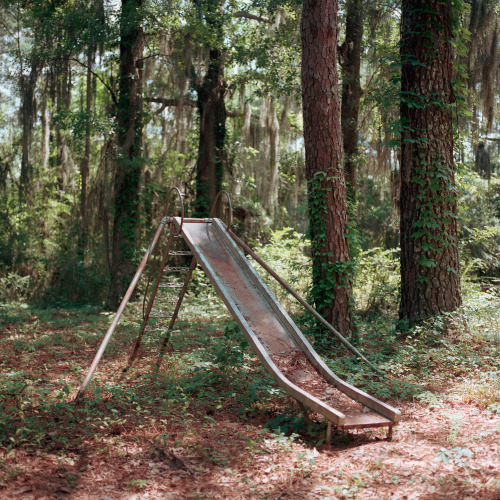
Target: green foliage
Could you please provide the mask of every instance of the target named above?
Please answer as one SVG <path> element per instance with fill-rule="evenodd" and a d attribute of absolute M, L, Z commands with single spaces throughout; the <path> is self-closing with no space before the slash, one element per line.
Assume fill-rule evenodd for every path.
<path fill-rule="evenodd" d="M 445 404 L 443 403 L 438 395 L 430 391 L 424 391 L 417 396 L 417 399 L 423 402 L 428 404 L 428 406 L 432 409 L 441 409 L 445 408 Z"/>
<path fill-rule="evenodd" d="M 477 174 L 465 168 L 458 178 L 459 206 L 460 217 L 459 221 L 462 267 L 462 274 L 473 281 L 477 276 L 480 280 L 489 281 L 495 277 L 500 277 L 500 190 L 500 179 L 494 175 L 490 182 L 480 178 Z"/>
<path fill-rule="evenodd" d="M 297 413 L 285 413 L 277 416 L 267 422 L 266 425 L 268 427 L 276 433 L 277 433 L 279 437 L 284 436 L 282 437 L 293 435 L 298 436 L 298 433 L 305 430 L 306 425 L 301 414 Z"/>
<path fill-rule="evenodd" d="M 448 451 L 446 448 L 442 448 L 436 453 L 435 458 L 436 461 L 441 461 L 445 463 L 453 462 L 458 466 L 465 468 L 470 466 L 470 459 L 475 455 L 472 451 L 466 448 L 456 447 Z"/>
<path fill-rule="evenodd" d="M 339 305 L 339 302 L 334 302 L 338 295 L 336 291 L 342 288 L 351 290 L 354 264 L 349 255 L 345 255 L 343 260 L 334 261 L 326 241 L 327 224 L 332 224 L 327 219 L 328 210 L 338 210 L 342 211 L 342 207 L 327 207 L 328 192 L 334 190 L 336 178 L 334 169 L 329 172 L 316 172 L 314 176 L 308 180 L 308 203 L 310 224 L 309 235 L 311 242 L 310 250 L 312 257 L 312 279 L 311 298 L 317 310 L 326 317 L 334 307 L 344 311 L 340 314 L 349 317 L 353 305 L 351 299 L 346 305 Z M 319 326 L 315 330 L 316 340 L 327 348 L 333 346 L 331 335 Z M 335 231 L 339 246 L 345 243 L 341 240 L 346 239 L 345 245 L 347 246 L 347 227 L 340 227 Z M 338 219 L 337 223 L 342 226 L 344 222 Z"/>
<path fill-rule="evenodd" d="M 500 403 L 500 371 L 496 371 L 483 374 L 479 379 L 475 378 L 465 379 L 460 388 L 462 400 L 466 403 L 473 403 L 483 410 L 492 409 L 496 408 Z"/>
<path fill-rule="evenodd" d="M 398 294 L 400 278 L 399 263 L 399 256 L 397 251 L 391 250 L 384 250 L 381 248 L 373 248 L 366 251 L 360 251 L 357 259 L 356 266 L 357 266 L 354 290 L 355 302 L 359 312 L 375 314 L 383 312 L 387 314 L 390 314 L 397 310 L 398 302 Z"/>
<path fill-rule="evenodd" d="M 310 240 L 291 228 L 285 228 L 281 230 L 271 231 L 270 242 L 265 244 L 259 243 L 253 247 L 255 251 L 279 276 L 290 284 L 300 295 L 304 296 L 308 294 L 311 284 L 310 261 Z M 272 278 L 255 262 L 255 267 L 279 301 L 291 312 L 297 312 L 301 310 L 301 306 Z"/>
<path fill-rule="evenodd" d="M 29 295 L 30 281 L 30 276 L 20 276 L 14 273 L 8 272 L 6 276 L 0 277 L 0 302 L 8 302 L 23 301 L 27 299 Z"/>

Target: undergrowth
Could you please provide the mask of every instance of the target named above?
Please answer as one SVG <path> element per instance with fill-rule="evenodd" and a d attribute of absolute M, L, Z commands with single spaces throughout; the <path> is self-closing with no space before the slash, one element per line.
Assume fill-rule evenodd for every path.
<path fill-rule="evenodd" d="M 94 307 L 67 309 L 35 308 L 23 302 L 10 302 L 0 306 L 0 353 L 0 445 L 8 449 L 21 448 L 59 453 L 81 447 L 83 443 L 93 438 L 118 440 L 121 435 L 141 426 L 154 429 L 172 446 L 179 439 L 188 439 L 194 422 L 209 426 L 213 419 L 227 418 L 268 427 L 276 436 L 298 434 L 312 444 L 321 444 L 325 423 L 310 421 L 264 370 L 257 357 L 204 276 L 198 273 L 184 304 L 158 375 L 151 376 L 159 345 L 166 332 L 166 325 L 160 320 L 146 333 L 140 359 L 123 382 L 118 379 L 139 328 L 141 303 L 131 304 L 111 342 L 85 400 L 76 404 L 73 399 L 111 319 L 111 314 Z M 358 273 L 359 310 L 355 319 L 360 336 L 358 348 L 385 373 L 383 377 L 374 374 L 364 363 L 340 347 L 319 351 L 333 371 L 348 382 L 397 406 L 400 402 L 416 400 L 433 408 L 444 408 L 453 400 L 476 405 L 481 412 L 500 414 L 500 297 L 490 290 L 485 294 L 474 281 L 464 281 L 464 307 L 456 313 L 431 319 L 401 335 L 397 327 L 395 310 L 398 268 L 395 253 L 375 249 L 359 254 Z M 277 261 L 286 251 L 291 268 L 282 272 L 303 294 L 307 293 L 307 280 L 302 279 L 305 262 L 286 242 L 285 233 L 276 237 L 279 253 L 264 250 L 267 260 Z M 306 335 L 312 320 L 294 305 L 290 311 Z M 295 243 L 297 234 L 290 236 Z"/>

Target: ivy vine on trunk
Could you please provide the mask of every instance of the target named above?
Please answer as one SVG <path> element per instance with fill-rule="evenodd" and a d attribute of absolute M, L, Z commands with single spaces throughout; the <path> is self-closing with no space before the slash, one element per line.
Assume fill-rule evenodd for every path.
<path fill-rule="evenodd" d="M 140 9 L 143 0 L 122 0 L 121 21 L 119 92 L 117 111 L 117 147 L 115 184 L 113 240 L 112 247 L 112 272 L 110 289 L 108 297 L 108 306 L 115 308 L 126 291 L 135 270 L 135 258 L 139 240 L 140 205 L 139 191 L 143 162 L 141 154 L 143 117 L 142 102 L 142 79 L 144 35 L 141 25 Z"/>
<path fill-rule="evenodd" d="M 401 108 L 402 131 L 401 140 L 401 276 L 402 284 L 400 318 L 406 323 L 416 323 L 428 317 L 457 309 L 462 303 L 460 287 L 459 264 L 457 241 L 457 206 L 454 173 L 453 148 L 452 107 L 454 100 L 452 84 L 453 69 L 452 60 L 452 45 L 455 8 L 450 3 L 439 0 L 404 0 L 402 12 L 402 35 L 400 56 L 402 65 Z"/>
<path fill-rule="evenodd" d="M 342 154 L 342 139 L 338 90 L 337 57 L 337 2 L 328 0 L 306 0 L 303 5 L 302 24 L 302 88 L 306 173 L 308 181 L 308 202 L 313 270 L 313 299 L 321 314 L 344 335 L 351 334 L 351 318 L 350 314 L 352 289 L 349 244 L 346 236 L 347 196 Z"/>

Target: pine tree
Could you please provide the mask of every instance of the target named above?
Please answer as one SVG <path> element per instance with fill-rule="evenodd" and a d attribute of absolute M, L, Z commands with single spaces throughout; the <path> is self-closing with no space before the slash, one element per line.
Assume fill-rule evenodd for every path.
<path fill-rule="evenodd" d="M 404 0 L 402 10 L 401 45 L 400 54 L 402 66 L 401 105 L 402 132 L 401 139 L 401 276 L 402 284 L 400 318 L 408 323 L 415 323 L 431 316 L 455 310 L 462 304 L 461 296 L 457 239 L 457 206 L 455 188 L 453 151 L 452 108 L 454 97 L 452 85 L 452 48 L 454 13 L 451 3 L 440 0 Z"/>
<path fill-rule="evenodd" d="M 329 0 L 306 0 L 303 5 L 302 24 L 302 90 L 306 171 L 308 182 L 308 200 L 313 268 L 313 295 L 316 305 L 324 317 L 345 335 L 351 332 L 350 303 L 351 293 L 349 244 L 346 236 L 347 196 L 342 153 L 342 138 L 340 118 L 340 105 L 338 92 L 337 53 L 337 2 Z"/>

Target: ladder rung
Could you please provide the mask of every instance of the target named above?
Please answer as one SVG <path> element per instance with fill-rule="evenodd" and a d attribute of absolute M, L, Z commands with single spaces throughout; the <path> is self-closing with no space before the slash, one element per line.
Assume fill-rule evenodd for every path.
<path fill-rule="evenodd" d="M 170 254 L 168 255 L 175 256 L 191 256 L 194 254 L 190 251 L 172 251 L 168 253 Z"/>
<path fill-rule="evenodd" d="M 170 303 L 176 303 L 178 302 L 178 298 L 164 298 L 158 299 L 158 296 L 155 301 L 155 304 L 158 305 Z"/>
<path fill-rule="evenodd" d="M 159 286 L 159 288 L 184 288 L 186 284 L 182 283 L 160 283 Z"/>
<path fill-rule="evenodd" d="M 164 272 L 185 272 L 189 270 L 189 267 L 165 267 L 164 270 Z"/>
<path fill-rule="evenodd" d="M 168 319 L 172 318 L 172 314 L 170 313 L 155 312 L 151 312 L 149 316 L 150 317 L 157 318 L 161 318 Z"/>

